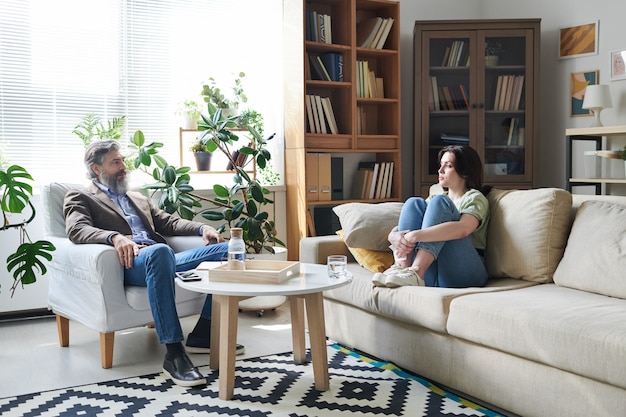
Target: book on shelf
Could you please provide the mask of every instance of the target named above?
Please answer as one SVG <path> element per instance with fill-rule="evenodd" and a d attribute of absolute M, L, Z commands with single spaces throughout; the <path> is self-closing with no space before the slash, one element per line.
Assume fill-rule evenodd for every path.
<path fill-rule="evenodd" d="M 523 91 L 524 75 L 501 75 L 497 77 L 496 86 L 496 91 L 494 97 L 494 110 L 505 111 L 512 111 L 519 110 L 519 108 Z"/>
<path fill-rule="evenodd" d="M 322 62 L 325 69 L 329 76 L 329 81 L 339 82 L 343 81 L 343 55 L 338 53 L 333 52 L 329 52 L 323 54 L 319 56 Z"/>
<path fill-rule="evenodd" d="M 314 97 L 318 113 L 319 123 L 320 130 L 319 133 L 325 134 L 327 133 L 326 122 L 325 120 L 323 107 L 321 101 L 321 97 L 317 95 L 314 96 Z"/>
<path fill-rule="evenodd" d="M 433 111 L 437 111 L 441 110 L 440 103 L 439 95 L 436 76 L 431 76 L 431 93 L 433 97 Z"/>
<path fill-rule="evenodd" d="M 332 41 L 331 16 L 326 14 L 318 13 L 315 11 L 307 11 L 306 16 L 306 40 L 331 44 Z"/>
<path fill-rule="evenodd" d="M 338 127 L 330 98 L 317 95 L 307 94 L 305 98 L 307 117 L 307 123 L 309 127 L 308 132 L 311 133 L 325 134 L 329 133 L 334 134 L 338 134 Z"/>
<path fill-rule="evenodd" d="M 330 134 L 338 134 L 338 130 L 331 102 L 329 97 L 322 97 L 321 102 L 323 107 L 324 113 L 325 118 L 330 130 Z"/>
<path fill-rule="evenodd" d="M 393 173 L 393 162 L 389 161 L 378 162 L 372 161 L 361 161 L 353 178 L 353 187 L 351 195 L 353 199 L 381 199 L 390 198 L 391 192 Z"/>
<path fill-rule="evenodd" d="M 441 133 L 440 135 L 440 139 L 443 143 L 448 144 L 469 144 L 470 140 L 469 136 L 464 134 L 450 133 Z"/>
<path fill-rule="evenodd" d="M 323 62 L 318 55 L 314 54 L 307 54 L 309 61 L 311 79 L 326 81 L 331 81 L 330 75 L 326 69 Z"/>
<path fill-rule="evenodd" d="M 382 23 L 372 41 L 367 47 L 377 49 L 382 49 L 387 39 L 394 21 L 394 18 L 384 18 Z"/>
<path fill-rule="evenodd" d="M 383 23 L 383 19 L 380 17 L 374 17 L 365 20 L 357 24 L 356 30 L 357 32 L 357 45 L 363 48 L 367 47 L 372 41 Z"/>

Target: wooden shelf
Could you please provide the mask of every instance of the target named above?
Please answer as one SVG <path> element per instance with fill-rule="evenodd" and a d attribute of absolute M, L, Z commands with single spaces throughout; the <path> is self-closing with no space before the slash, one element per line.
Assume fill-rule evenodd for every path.
<path fill-rule="evenodd" d="M 400 68 L 400 2 L 391 0 L 304 0 L 300 2 L 286 2 L 285 17 L 286 29 L 284 50 L 291 60 L 288 65 L 292 68 L 285 72 L 285 181 L 287 189 L 287 221 L 289 225 L 287 244 L 290 259 L 296 260 L 299 256 L 299 241 L 308 235 L 312 225 L 311 211 L 320 208 L 357 201 L 368 202 L 402 201 L 401 174 L 401 134 L 400 107 L 401 103 Z M 307 165 L 307 154 L 320 153 L 343 158 L 343 199 L 316 201 L 307 199 L 307 173 L 311 173 L 312 167 Z M 352 187 L 353 163 L 355 159 L 382 162 L 394 162 L 391 198 L 371 200 L 356 200 L 348 198 Z M 307 94 L 330 98 L 339 134 L 312 133 L 314 129 L 309 128 L 306 100 Z M 358 46 L 356 38 L 358 23 L 372 17 L 390 18 L 394 20 L 383 49 L 365 48 Z M 341 54 L 343 62 L 343 81 L 326 81 L 314 79 L 315 70 L 310 66 L 309 55 L 329 52 Z M 375 98 L 357 97 L 357 61 L 368 61 L 370 69 L 375 72 L 376 77 L 383 78 L 384 96 Z M 332 44 L 308 40 L 305 24 L 308 12 L 329 15 L 331 19 Z M 359 126 L 359 121 L 366 117 L 371 123 L 366 126 Z M 297 75 L 292 69 L 298 65 L 304 70 Z M 292 51 L 300 51 L 299 57 Z"/>

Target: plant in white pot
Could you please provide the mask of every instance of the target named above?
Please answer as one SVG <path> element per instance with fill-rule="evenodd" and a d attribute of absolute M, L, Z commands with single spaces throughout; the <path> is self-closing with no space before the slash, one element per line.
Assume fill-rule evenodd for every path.
<path fill-rule="evenodd" d="M 485 66 L 494 66 L 498 65 L 499 57 L 504 51 L 503 43 L 499 40 L 490 39 L 486 41 L 485 46 Z"/>
<path fill-rule="evenodd" d="M 235 77 L 231 89 L 231 93 L 225 93 L 214 78 L 210 77 L 208 82 L 203 85 L 201 93 L 203 99 L 207 104 L 209 113 L 213 114 L 217 109 L 221 109 L 224 117 L 236 116 L 240 103 L 246 103 L 248 99 L 244 91 L 242 80 L 245 76 L 245 72 L 239 72 Z"/>
<path fill-rule="evenodd" d="M 180 117 L 180 124 L 183 129 L 192 130 L 197 130 L 197 123 L 200 118 L 201 111 L 202 109 L 197 99 L 188 98 L 183 100 L 182 100 L 177 104 L 177 108 L 175 114 Z"/>

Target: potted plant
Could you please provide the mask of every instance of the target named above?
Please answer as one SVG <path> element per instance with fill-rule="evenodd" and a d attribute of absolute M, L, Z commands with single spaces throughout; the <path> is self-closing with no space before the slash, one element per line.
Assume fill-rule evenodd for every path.
<path fill-rule="evenodd" d="M 278 238 L 274 220 L 269 218 L 269 213 L 263 209 L 274 202 L 267 197 L 270 191 L 248 172 L 249 164 L 254 163 L 260 169 L 264 169 L 272 156 L 266 148 L 267 143 L 274 135 L 264 138 L 257 129 L 262 129 L 262 118 L 255 117 L 256 123 L 252 123 L 252 119 L 241 116 L 224 116 L 221 109 L 217 108 L 206 115 L 202 114 L 197 128 L 202 131 L 198 138 L 205 146 L 209 152 L 222 152 L 233 165 L 235 172 L 232 184 L 225 185 L 217 184 L 213 185 L 214 199 L 198 195 L 190 183 L 189 167 L 174 167 L 158 154 L 158 149 L 162 144 L 155 142 L 146 145 L 144 134 L 140 131 L 135 132 L 132 141 L 137 157 L 135 162 L 136 167 L 151 175 L 156 182 L 144 185 L 144 189 L 160 192 L 159 207 L 169 213 L 177 212 L 182 218 L 191 219 L 199 215 L 210 221 L 223 222 L 216 229 L 221 233 L 227 232 L 233 227 L 240 227 L 244 229 L 243 236 L 248 253 L 275 252 L 275 245 L 285 247 L 284 243 Z M 249 145 L 239 146 L 240 136 L 231 129 L 247 129 Z M 233 151 L 236 149 L 249 158 L 239 166 L 233 158 Z M 205 203 L 209 208 L 203 208 L 201 202 Z M 156 168 L 150 167 L 154 161 Z"/>
<path fill-rule="evenodd" d="M 485 46 L 485 66 L 494 66 L 498 65 L 498 60 L 500 55 L 504 52 L 503 43 L 499 40 L 495 40 L 491 39 L 486 41 Z"/>
<path fill-rule="evenodd" d="M 211 168 L 212 152 L 208 151 L 205 144 L 198 138 L 192 143 L 189 149 L 193 154 L 196 162 L 196 166 L 198 171 L 209 171 Z"/>
<path fill-rule="evenodd" d="M 197 121 L 199 120 L 201 112 L 201 107 L 197 100 L 189 98 L 180 101 L 177 106 L 175 114 L 181 118 L 181 128 L 189 130 L 197 130 Z"/>
<path fill-rule="evenodd" d="M 212 77 L 210 77 L 208 83 L 204 84 L 202 88 L 201 94 L 208 107 L 209 112 L 213 113 L 218 109 L 222 109 L 222 114 L 225 116 L 232 116 L 236 114 L 240 104 L 247 102 L 247 97 L 244 91 L 242 80 L 245 76 L 245 72 L 240 72 L 235 76 L 234 83 L 231 89 L 233 95 L 227 96 L 218 85 L 216 80 Z"/>
<path fill-rule="evenodd" d="M 20 243 L 16 251 L 7 258 L 7 272 L 13 271 L 14 282 L 11 288 L 11 298 L 18 286 L 35 283 L 37 271 L 44 275 L 47 271 L 45 262 L 52 259 L 52 252 L 56 249 L 51 242 L 43 240 L 31 242 L 25 227 L 35 218 L 36 210 L 30 199 L 32 195 L 32 187 L 30 183 L 33 179 L 26 169 L 18 165 L 11 165 L 4 169 L 4 165 L 0 166 L 0 193 L 1 197 L 0 204 L 2 211 L 3 222 L 0 231 L 4 231 L 13 228 L 20 229 Z M 11 214 L 21 214 L 30 209 L 30 216 L 25 220 L 11 221 Z M 3 240 L 4 244 L 8 243 Z"/>

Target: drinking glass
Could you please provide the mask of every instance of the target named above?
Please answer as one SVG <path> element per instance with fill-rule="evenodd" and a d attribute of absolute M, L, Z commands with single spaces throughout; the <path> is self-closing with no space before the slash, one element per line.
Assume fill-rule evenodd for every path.
<path fill-rule="evenodd" d="M 327 259 L 327 264 L 328 276 L 331 278 L 342 278 L 346 276 L 347 270 L 347 256 L 343 255 L 330 255 Z"/>

